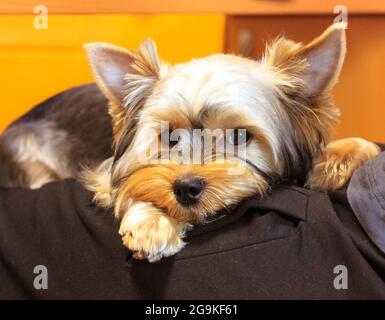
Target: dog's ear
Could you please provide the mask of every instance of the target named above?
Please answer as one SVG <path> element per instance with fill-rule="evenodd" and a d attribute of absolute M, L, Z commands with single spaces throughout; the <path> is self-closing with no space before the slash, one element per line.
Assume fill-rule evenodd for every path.
<path fill-rule="evenodd" d="M 341 71 L 345 56 L 346 50 L 346 43 L 345 32 L 346 24 L 342 23 L 331 25 L 320 37 L 315 39 L 304 47 L 301 51 L 300 54 L 305 57 L 308 65 L 302 73 L 301 76 L 304 82 L 307 95 L 311 97 L 316 96 L 332 88 L 337 81 Z"/>
<path fill-rule="evenodd" d="M 322 35 L 305 45 L 281 38 L 267 48 L 266 54 L 264 58 L 265 63 L 276 68 L 281 73 L 285 73 L 301 80 L 303 93 L 308 98 L 316 98 L 330 91 L 337 81 L 342 67 L 346 51 L 346 42 L 345 35 L 346 23 L 337 23 L 329 27 Z"/>
<path fill-rule="evenodd" d="M 106 43 L 89 43 L 84 46 L 86 51 L 93 74 L 99 87 L 105 95 L 113 104 L 117 108 L 121 107 L 131 112 L 138 108 L 142 101 L 159 77 L 161 66 L 157 56 L 156 46 L 152 40 L 147 40 L 142 43 L 137 51 L 132 51 Z"/>

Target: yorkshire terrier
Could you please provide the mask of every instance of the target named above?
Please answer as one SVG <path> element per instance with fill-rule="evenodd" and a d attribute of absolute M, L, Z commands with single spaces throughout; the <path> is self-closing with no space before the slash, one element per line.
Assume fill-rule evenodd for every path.
<path fill-rule="evenodd" d="M 64 92 L 36 107 L 9 127 L 0 138 L 0 184 L 4 186 L 37 188 L 48 182 L 69 177 L 80 179 L 88 189 L 95 193 L 95 200 L 100 206 L 113 208 L 115 216 L 121 220 L 120 232 L 125 246 L 134 252 L 134 257 L 152 262 L 177 253 L 185 246 L 184 234 L 193 224 L 203 223 L 219 212 L 227 210 L 248 197 L 265 195 L 273 184 L 281 181 L 327 190 L 338 189 L 346 183 L 355 169 L 380 152 L 376 145 L 358 138 L 330 141 L 340 113 L 333 103 L 332 90 L 338 79 L 345 56 L 345 24 L 334 24 L 320 36 L 306 45 L 281 38 L 268 45 L 262 58 L 258 61 L 228 54 L 217 54 L 176 65 L 170 65 L 159 60 L 153 41 L 145 41 L 136 52 L 105 43 L 89 43 L 85 47 L 93 74 L 101 91 L 108 100 L 108 115 L 105 99 L 94 85 L 87 85 Z M 202 148 L 202 141 L 207 137 L 221 148 Z M 198 161 L 192 155 L 192 148 L 197 157 Z M 194 134 L 197 129 L 202 134 Z"/>

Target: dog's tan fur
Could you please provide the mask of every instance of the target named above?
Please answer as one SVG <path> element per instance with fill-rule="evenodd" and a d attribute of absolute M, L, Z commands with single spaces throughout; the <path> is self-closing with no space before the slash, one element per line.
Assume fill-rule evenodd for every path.
<path fill-rule="evenodd" d="M 307 183 L 310 188 L 322 190 L 335 190 L 344 186 L 349 180 L 355 170 L 380 153 L 380 149 L 377 145 L 360 138 L 348 138 L 330 142 L 318 157 L 315 158 L 312 172 Z"/>
<path fill-rule="evenodd" d="M 263 58 L 258 62 L 236 56 L 219 54 L 173 66 L 166 64 L 158 59 L 155 45 L 150 41 L 143 43 L 138 51 L 131 51 L 103 43 L 90 44 L 86 46 L 92 70 L 99 86 L 109 100 L 114 133 L 114 144 L 115 156 L 94 169 L 83 172 L 84 180 L 89 189 L 95 192 L 95 199 L 100 205 L 113 207 L 117 218 L 122 219 L 120 231 L 124 245 L 135 252 L 135 257 L 154 261 L 182 250 L 184 233 L 193 223 L 202 222 L 213 213 L 230 208 L 245 198 L 255 195 L 262 196 L 268 191 L 269 185 L 266 176 L 274 177 L 293 182 L 300 181 L 302 174 L 311 170 L 311 160 L 315 159 L 314 168 L 308 182 L 311 187 L 333 189 L 340 187 L 350 176 L 353 170 L 378 153 L 378 148 L 363 140 L 347 140 L 331 142 L 321 154 L 321 150 L 329 143 L 340 113 L 333 103 L 332 90 L 338 79 L 346 52 L 344 25 L 332 25 L 322 35 L 306 45 L 281 38 L 269 45 Z M 168 121 L 172 129 L 182 128 L 188 130 L 198 127 L 212 129 L 245 128 L 252 134 L 252 140 L 247 146 L 247 160 L 257 165 L 260 171 L 234 156 L 221 163 L 215 161 L 207 164 L 180 163 L 172 158 L 168 164 L 142 164 L 138 159 L 139 155 L 147 151 L 154 142 L 162 146 L 160 139 L 152 139 L 150 132 L 161 134 L 160 121 Z M 172 190 L 174 182 L 182 177 L 198 177 L 207 181 L 207 186 L 198 204 L 189 208 L 183 207 L 177 202 Z M 228 175 L 228 168 L 239 165 L 245 169 L 238 175 Z M 182 138 L 181 146 L 194 143 L 191 139 L 185 143 Z"/>

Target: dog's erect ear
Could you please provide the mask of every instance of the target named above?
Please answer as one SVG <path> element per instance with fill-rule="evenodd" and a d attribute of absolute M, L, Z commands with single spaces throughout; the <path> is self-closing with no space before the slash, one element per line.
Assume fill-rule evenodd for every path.
<path fill-rule="evenodd" d="M 282 71 L 300 78 L 303 83 L 304 95 L 309 98 L 317 97 L 333 88 L 338 79 L 342 66 L 346 52 L 345 23 L 337 23 L 329 27 L 322 35 L 305 45 L 281 38 L 268 48 L 263 61 L 268 64 L 278 68 L 282 73 Z"/>
<path fill-rule="evenodd" d="M 106 43 L 89 43 L 84 46 L 87 54 L 92 71 L 98 85 L 105 95 L 114 105 L 124 107 L 130 109 L 135 109 L 151 88 L 158 78 L 160 73 L 160 64 L 157 55 L 157 51 L 154 42 L 149 39 L 142 43 L 137 51 L 132 51 Z"/>
<path fill-rule="evenodd" d="M 311 97 L 318 95 L 324 91 L 332 88 L 337 81 L 344 61 L 346 50 L 346 45 L 345 32 L 346 24 L 340 23 L 331 26 L 319 37 L 315 39 L 304 47 L 301 51 L 301 53 L 306 59 L 308 64 L 301 76 L 305 84 L 306 94 Z"/>
<path fill-rule="evenodd" d="M 114 144 L 117 144 L 124 132 L 129 130 L 129 128 L 135 128 L 136 116 L 153 87 L 159 78 L 162 71 L 165 65 L 161 65 L 157 56 L 156 46 L 150 39 L 141 44 L 137 51 L 132 51 L 106 43 L 94 43 L 86 44 L 85 47 L 93 74 L 99 87 L 110 102 L 109 113 L 112 119 L 112 123 L 114 136 Z M 136 130 L 130 129 L 129 135 L 133 135 Z"/>

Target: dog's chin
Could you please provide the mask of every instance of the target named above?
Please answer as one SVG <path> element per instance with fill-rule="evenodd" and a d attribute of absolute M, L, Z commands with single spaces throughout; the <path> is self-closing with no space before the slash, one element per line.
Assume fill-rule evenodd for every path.
<path fill-rule="evenodd" d="M 247 167 L 235 174 L 229 174 L 229 169 L 234 168 L 234 161 L 229 163 L 197 165 L 183 165 L 173 164 L 144 166 L 131 174 L 119 187 L 115 210 L 120 210 L 124 211 L 124 203 L 128 203 L 131 201 L 139 201 L 149 203 L 163 212 L 179 221 L 195 223 L 202 223 L 215 217 L 218 212 L 228 212 L 234 206 L 243 200 L 252 196 L 259 196 L 264 195 L 268 188 L 268 184 L 265 179 Z M 181 205 L 177 200 L 173 190 L 173 185 L 176 180 L 186 176 L 193 177 L 197 177 L 204 180 L 206 184 L 199 201 L 191 205 Z"/>

